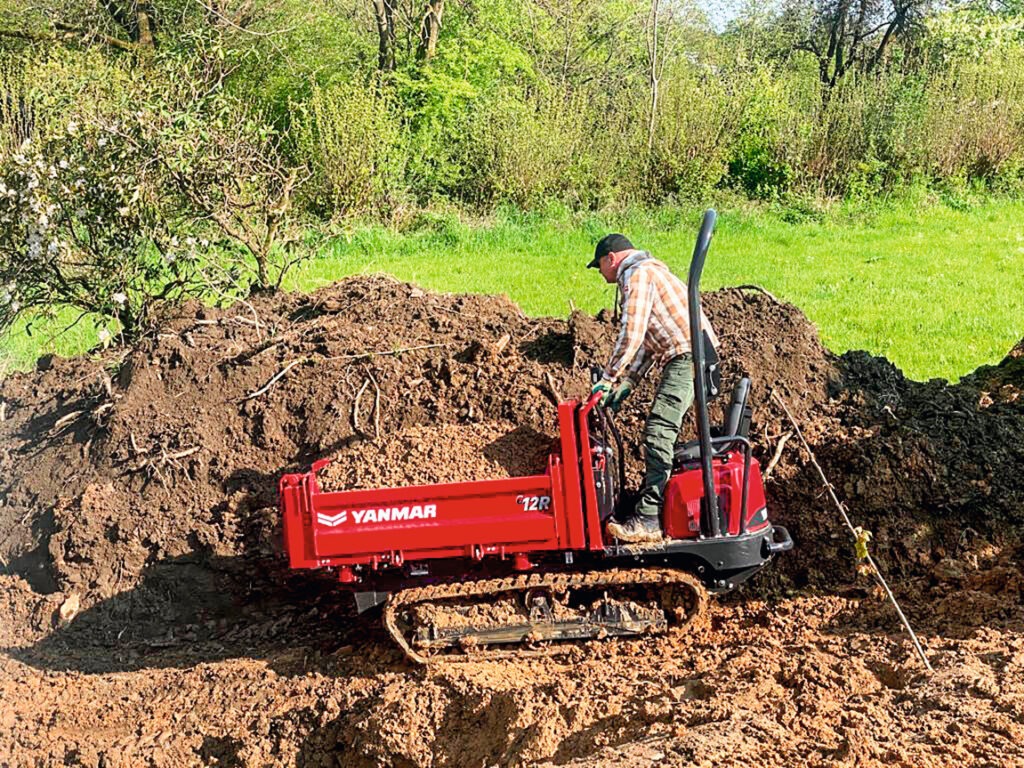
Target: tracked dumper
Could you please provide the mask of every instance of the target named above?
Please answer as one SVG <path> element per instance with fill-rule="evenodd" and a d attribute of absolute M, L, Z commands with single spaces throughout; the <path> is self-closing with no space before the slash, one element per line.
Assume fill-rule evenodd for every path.
<path fill-rule="evenodd" d="M 776 554 L 793 547 L 787 530 L 769 522 L 760 469 L 748 440 L 750 382 L 745 377 L 736 383 L 723 425 L 709 425 L 708 400 L 718 393 L 720 381 L 712 350 L 700 328 L 699 282 L 715 222 L 714 211 L 705 213 L 689 273 L 689 320 L 694 342 L 696 441 L 678 446 L 661 516 L 665 538 L 658 544 L 628 545 L 611 538 L 604 526 L 626 504 L 622 442 L 610 412 L 600 406 L 600 396 L 562 402 L 557 409 L 558 442 L 542 475 L 389 489 L 323 492 L 316 476 L 330 461 L 317 461 L 307 473 L 283 475 L 278 486 L 286 547 L 292 568 L 334 569 L 341 586 L 353 592 L 360 611 L 383 605 L 385 626 L 410 659 L 423 663 L 433 655 L 504 646 L 656 633 L 694 621 L 705 609 L 709 593 L 729 591 L 764 567 Z"/>

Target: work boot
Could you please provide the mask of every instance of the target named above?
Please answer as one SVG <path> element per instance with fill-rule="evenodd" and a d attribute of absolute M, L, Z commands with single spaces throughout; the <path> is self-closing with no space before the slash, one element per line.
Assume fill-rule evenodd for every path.
<path fill-rule="evenodd" d="M 660 542 L 663 538 L 660 522 L 657 516 L 651 515 L 641 515 L 635 513 L 621 522 L 611 521 L 607 527 L 608 532 L 615 538 L 621 541 L 631 543 Z"/>

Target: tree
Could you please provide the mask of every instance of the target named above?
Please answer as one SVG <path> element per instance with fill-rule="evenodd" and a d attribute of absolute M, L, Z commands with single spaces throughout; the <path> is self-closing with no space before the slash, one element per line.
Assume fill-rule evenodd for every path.
<path fill-rule="evenodd" d="M 31 42 L 81 46 L 98 45 L 115 51 L 134 53 L 145 61 L 151 60 L 155 52 L 169 41 L 179 44 L 190 39 L 194 31 L 214 32 L 225 38 L 247 34 L 261 22 L 276 15 L 278 0 L 228 0 L 0 0 L 0 38 L 20 39 Z"/>
<path fill-rule="evenodd" d="M 426 0 L 424 7 L 420 30 L 420 41 L 417 53 L 418 60 L 422 62 L 428 62 L 435 56 L 444 8 L 444 0 Z"/>
<path fill-rule="evenodd" d="M 173 68 L 163 73 L 164 61 L 155 62 L 153 72 L 106 63 L 94 52 L 64 52 L 63 56 L 47 55 L 31 79 L 48 87 L 31 94 L 34 112 L 43 117 L 17 150 L 0 156 L 0 332 L 25 312 L 66 307 L 116 320 L 126 337 L 145 331 L 155 303 L 189 296 L 224 297 L 279 286 L 286 272 L 300 257 L 286 248 L 295 234 L 292 195 L 307 176 L 303 167 L 289 162 L 279 148 L 281 136 L 247 104 L 223 92 L 220 80 L 204 81 L 205 70 Z"/>
<path fill-rule="evenodd" d="M 817 59 L 819 78 L 827 93 L 852 69 L 871 72 L 884 61 L 895 44 L 909 42 L 916 33 L 923 31 L 923 22 L 929 10 L 936 4 L 936 0 L 795 0 L 784 7 L 780 27 L 790 29 L 795 49 L 809 52 Z"/>
<path fill-rule="evenodd" d="M 160 207 L 166 202 L 151 184 L 154 164 L 141 156 L 102 121 L 81 122 L 72 116 L 60 130 L 25 141 L 20 150 L 6 157 L 0 168 L 0 321 L 2 331 L 26 311 L 48 312 L 60 306 L 117 320 L 124 335 L 133 337 L 144 325 L 154 302 L 197 292 L 198 284 L 191 260 L 179 258 L 179 240 L 164 226 L 168 217 Z M 138 126 L 118 125 L 117 131 L 134 133 Z"/>
<path fill-rule="evenodd" d="M 381 72 L 392 72 L 395 68 L 395 43 L 396 39 L 395 26 L 394 0 L 371 0 L 377 27 L 378 41 L 378 67 Z"/>

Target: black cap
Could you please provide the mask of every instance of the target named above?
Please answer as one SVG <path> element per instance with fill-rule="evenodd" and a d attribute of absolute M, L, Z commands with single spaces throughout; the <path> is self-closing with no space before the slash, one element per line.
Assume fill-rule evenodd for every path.
<path fill-rule="evenodd" d="M 621 234 L 615 233 L 606 236 L 597 243 L 593 260 L 586 266 L 589 268 L 598 268 L 602 257 L 607 254 L 633 249 L 633 245 L 628 238 Z"/>

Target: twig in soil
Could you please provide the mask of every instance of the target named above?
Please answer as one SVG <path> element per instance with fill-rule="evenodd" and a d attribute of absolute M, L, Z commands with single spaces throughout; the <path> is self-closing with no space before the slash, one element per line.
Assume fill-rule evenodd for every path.
<path fill-rule="evenodd" d="M 6 421 L 7 402 L 3 401 L 5 402 L 0 402 L 0 422 Z"/>
<path fill-rule="evenodd" d="M 364 392 L 369 385 L 369 379 L 366 379 L 358 391 L 353 404 L 352 417 L 354 431 L 358 433 L 361 431 L 359 424 L 359 406 L 361 398 Z"/>
<path fill-rule="evenodd" d="M 373 351 L 333 356 L 328 356 L 319 359 L 323 361 L 350 360 L 367 358 L 377 356 L 387 356 L 400 354 L 408 352 L 448 346 L 448 343 L 436 343 L 430 344 L 420 345 L 385 351 Z"/>
<path fill-rule="evenodd" d="M 508 345 L 511 340 L 511 334 L 505 333 L 494 345 L 491 350 L 492 358 L 498 358 Z"/>
<path fill-rule="evenodd" d="M 374 387 L 375 391 L 373 415 L 375 434 L 375 440 L 379 440 L 380 436 L 380 396 L 381 394 L 379 386 L 375 378 L 372 373 L 368 371 L 368 376 Z"/>
<path fill-rule="evenodd" d="M 930 673 L 933 669 L 917 637 L 904 614 L 877 564 L 866 549 L 866 541 L 863 537 L 863 529 L 854 527 L 843 503 L 838 499 L 833 486 L 827 479 L 813 452 L 805 439 L 799 426 L 781 397 L 773 390 L 771 395 L 782 408 L 793 427 L 796 434 L 817 472 L 825 489 L 839 511 L 844 523 L 853 537 L 858 548 L 858 552 L 871 568 L 876 579 L 887 595 L 911 639 L 918 655 Z"/>
<path fill-rule="evenodd" d="M 200 450 L 202 447 L 197 445 L 172 454 L 162 453 L 162 460 L 164 464 L 184 458 L 194 454 Z"/>
<path fill-rule="evenodd" d="M 547 385 L 548 392 L 553 399 L 556 406 L 557 407 L 563 400 L 562 396 L 550 372 L 545 371 L 545 381 Z"/>
<path fill-rule="evenodd" d="M 66 426 L 84 414 L 86 412 L 82 410 L 74 410 L 55 421 L 52 430 L 55 433 L 59 432 Z"/>
<path fill-rule="evenodd" d="M 259 321 L 259 317 L 255 309 L 251 303 L 243 299 L 239 299 L 240 303 L 247 307 L 251 312 L 253 316 L 253 322 L 257 335 L 258 341 L 262 342 L 263 336 L 261 325 Z M 243 319 L 241 318 L 236 316 L 236 319 Z"/>
<path fill-rule="evenodd" d="M 304 356 L 291 361 L 261 387 L 240 399 L 239 402 L 244 402 L 258 397 L 268 391 L 296 365 L 297 365 L 309 359 Z"/>
<path fill-rule="evenodd" d="M 784 447 L 793 434 L 793 431 L 788 431 L 780 437 L 772 458 L 767 466 L 763 475 L 765 480 L 769 479 L 774 469 L 781 458 Z"/>
<path fill-rule="evenodd" d="M 784 303 L 771 293 L 761 286 L 754 284 L 745 284 L 731 287 L 730 290 L 743 291 L 754 291 L 762 294 L 777 304 L 782 304 Z"/>

